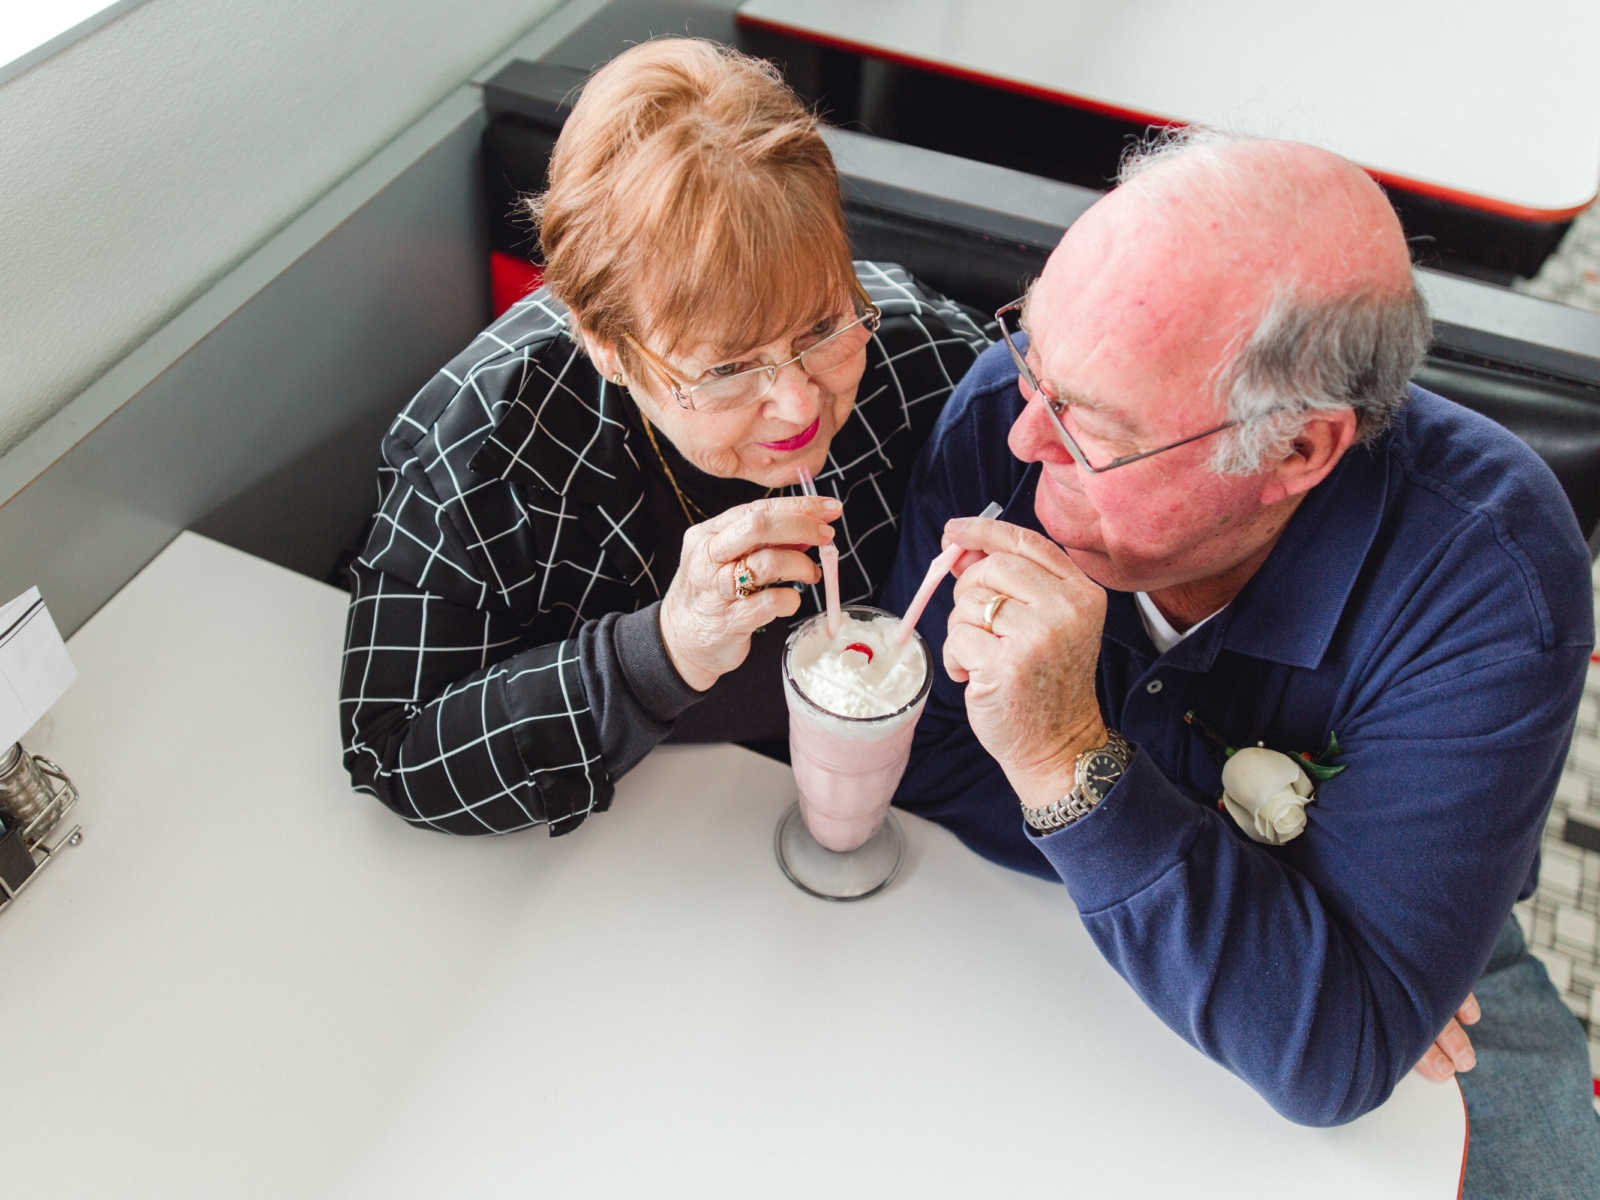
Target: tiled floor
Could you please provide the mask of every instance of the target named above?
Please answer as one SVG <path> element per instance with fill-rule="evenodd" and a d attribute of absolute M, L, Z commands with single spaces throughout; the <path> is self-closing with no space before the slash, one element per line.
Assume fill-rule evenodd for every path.
<path fill-rule="evenodd" d="M 1536 955 L 1543 961 L 1557 987 L 1588 1030 L 1594 1074 L 1600 1078 L 1600 664 L 1591 663 L 1573 744 L 1544 837 L 1540 883 L 1535 895 L 1516 910 Z M 1559 246 L 1533 279 L 1516 283 L 1518 291 L 1600 313 L 1600 206 L 1597 202 L 1577 218 Z M 1597 621 L 1600 617 L 1600 568 L 1594 574 Z"/>
<path fill-rule="evenodd" d="M 1553 981 L 1589 1032 L 1590 1053 L 1595 1075 L 1600 1078 L 1600 664 L 1591 662 L 1573 744 L 1545 833 L 1539 887 L 1532 898 L 1517 907 L 1517 914 L 1535 953 L 1544 963 Z M 1600 619 L 1600 568 L 1593 574 L 1597 615 Z"/>
<path fill-rule="evenodd" d="M 1600 202 L 1589 207 L 1575 219 L 1555 252 L 1549 256 L 1533 279 L 1517 282 L 1516 289 L 1531 295 L 1594 311 L 1600 311 Z"/>

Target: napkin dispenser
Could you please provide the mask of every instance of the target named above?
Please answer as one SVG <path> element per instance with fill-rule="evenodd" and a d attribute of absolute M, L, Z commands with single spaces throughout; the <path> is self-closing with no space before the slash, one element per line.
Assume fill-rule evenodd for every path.
<path fill-rule="evenodd" d="M 29 754 L 19 741 L 73 681 L 75 673 L 63 643 L 35 587 L 0 609 L 0 747 L 0 809 L 0 910 L 19 894 L 63 846 L 81 842 L 81 828 L 75 826 L 49 841 L 79 797 L 76 788 L 59 766 L 42 756 Z"/>
<path fill-rule="evenodd" d="M 19 743 L 14 743 L 0 758 L 0 826 L 5 832 L 0 838 L 0 909 L 15 897 L 60 848 L 82 842 L 81 826 L 73 826 L 52 842 L 48 837 L 78 800 L 78 791 L 59 766 L 41 756 L 30 755 Z"/>

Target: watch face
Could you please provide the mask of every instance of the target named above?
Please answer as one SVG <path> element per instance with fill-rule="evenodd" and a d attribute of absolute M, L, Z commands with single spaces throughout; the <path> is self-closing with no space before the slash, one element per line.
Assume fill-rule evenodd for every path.
<path fill-rule="evenodd" d="M 1097 801 L 1103 800 L 1123 772 L 1124 764 L 1120 758 L 1102 750 L 1092 753 L 1080 763 L 1080 777 L 1082 789 Z"/>

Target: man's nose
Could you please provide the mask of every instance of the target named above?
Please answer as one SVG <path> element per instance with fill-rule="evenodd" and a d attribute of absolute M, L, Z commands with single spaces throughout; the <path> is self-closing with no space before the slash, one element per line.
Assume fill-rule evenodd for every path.
<path fill-rule="evenodd" d="M 1008 435 L 1008 446 L 1015 457 L 1024 462 L 1064 463 L 1071 464 L 1073 459 L 1045 411 L 1043 399 L 1036 398 L 1027 403 L 1012 425 Z"/>

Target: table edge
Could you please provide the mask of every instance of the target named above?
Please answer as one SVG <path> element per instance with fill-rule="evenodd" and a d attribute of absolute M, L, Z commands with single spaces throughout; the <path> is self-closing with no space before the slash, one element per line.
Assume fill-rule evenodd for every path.
<path fill-rule="evenodd" d="M 830 34 L 741 11 L 737 14 L 738 25 L 788 35 L 819 45 L 926 70 L 946 76 L 1130 122 L 1176 128 L 1190 124 L 1183 119 L 1120 106 L 1062 90 L 1019 81 Z M 1361 164 L 1363 169 L 1384 186 L 1505 218 L 1533 223 L 1560 224 L 1570 221 L 1600 197 L 1600 179 L 1595 193 L 1576 205 L 1548 208 L 1528 205 L 1419 180 L 1394 172 L 1383 171 Z"/>

